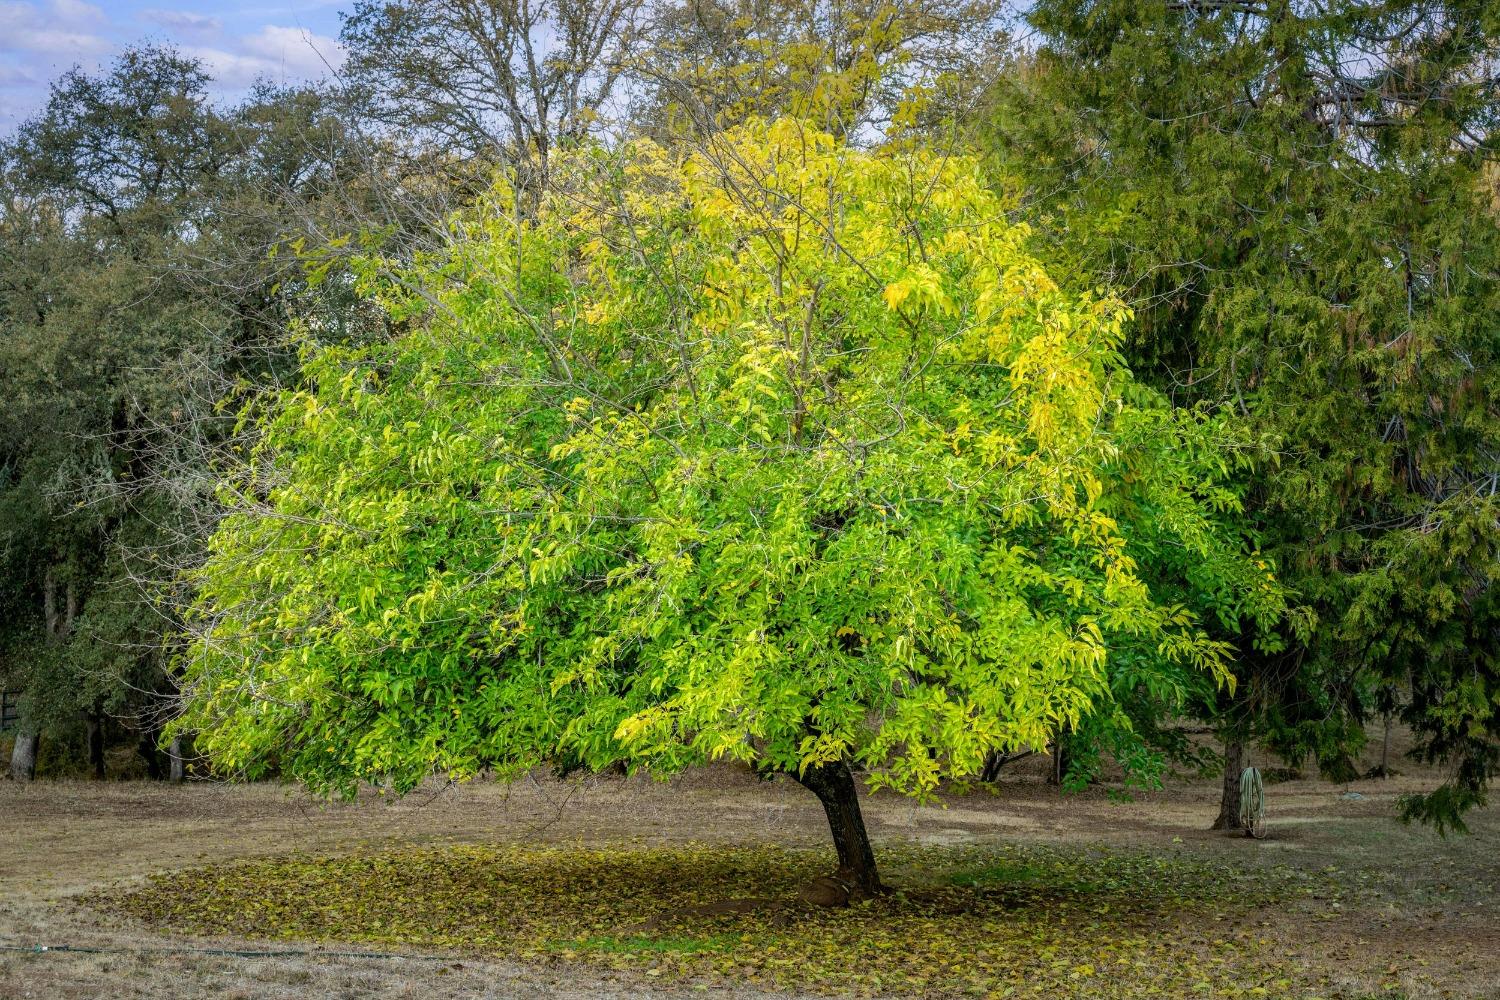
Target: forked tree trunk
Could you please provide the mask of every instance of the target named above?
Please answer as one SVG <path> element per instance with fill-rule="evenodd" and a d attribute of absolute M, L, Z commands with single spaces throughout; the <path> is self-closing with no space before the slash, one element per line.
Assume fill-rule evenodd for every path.
<path fill-rule="evenodd" d="M 16 735 L 11 758 L 11 777 L 18 782 L 28 782 L 34 780 L 35 774 L 39 736 L 35 733 L 23 733 Z"/>
<path fill-rule="evenodd" d="M 1246 748 L 1244 741 L 1238 738 L 1230 738 L 1225 741 L 1225 760 L 1221 804 L 1219 814 L 1212 827 L 1215 830 L 1238 830 L 1242 828 L 1242 818 L 1240 812 L 1240 776 L 1245 766 Z"/>
<path fill-rule="evenodd" d="M 839 761 L 809 767 L 792 776 L 816 795 L 825 810 L 837 855 L 838 865 L 834 878 L 846 888 L 851 899 L 868 898 L 878 894 L 882 891 L 872 847 L 863 819 L 854 778 L 846 762 Z"/>
<path fill-rule="evenodd" d="M 1010 763 L 1032 756 L 1036 751 L 1031 749 L 1006 753 L 998 751 L 991 751 L 986 757 L 980 775 L 980 782 L 992 783 L 997 781 L 1002 769 Z"/>

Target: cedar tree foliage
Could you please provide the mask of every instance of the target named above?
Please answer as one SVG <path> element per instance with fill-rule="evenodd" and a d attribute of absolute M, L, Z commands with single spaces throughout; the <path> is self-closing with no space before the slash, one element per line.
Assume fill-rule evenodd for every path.
<path fill-rule="evenodd" d="M 1404 803 L 1404 815 L 1458 828 L 1500 765 L 1500 616 L 1494 581 L 1500 569 L 1500 411 L 1496 408 L 1500 241 L 1493 195 L 1500 6 L 1471 0 L 1272 0 L 1226 3 L 1191 0 L 1038 0 L 1027 13 L 1040 45 L 997 84 L 989 144 L 1003 171 L 1020 182 L 1060 282 L 1119 288 L 1138 319 L 1123 352 L 1136 374 L 1186 405 L 1228 405 L 1243 416 L 1248 434 L 1279 441 L 1280 458 L 1246 484 L 1249 519 L 1299 606 L 1275 636 L 1247 645 L 1238 696 L 1210 705 L 1207 715 L 1232 743 L 1259 737 L 1295 760 L 1312 750 L 1329 775 L 1348 780 L 1368 710 L 1381 698 L 1413 729 L 1417 756 L 1450 765 L 1449 781 Z"/>

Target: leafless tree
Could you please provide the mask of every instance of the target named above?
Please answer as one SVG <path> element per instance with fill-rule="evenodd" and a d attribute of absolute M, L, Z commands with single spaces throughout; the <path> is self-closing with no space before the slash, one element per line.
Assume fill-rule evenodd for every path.
<path fill-rule="evenodd" d="M 342 39 L 349 51 L 346 79 L 370 118 L 421 147 L 446 150 L 496 161 L 513 170 L 519 185 L 532 192 L 545 188 L 549 155 L 557 145 L 588 135 L 620 83 L 622 63 L 636 44 L 641 0 L 360 0 L 343 24 Z"/>

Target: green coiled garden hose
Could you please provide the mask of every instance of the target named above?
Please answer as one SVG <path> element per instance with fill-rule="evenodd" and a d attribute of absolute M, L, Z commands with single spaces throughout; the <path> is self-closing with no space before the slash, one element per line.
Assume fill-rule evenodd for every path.
<path fill-rule="evenodd" d="M 1240 821 L 1248 836 L 1260 839 L 1265 836 L 1265 800 L 1263 780 L 1258 768 L 1248 767 L 1242 771 L 1240 779 Z"/>

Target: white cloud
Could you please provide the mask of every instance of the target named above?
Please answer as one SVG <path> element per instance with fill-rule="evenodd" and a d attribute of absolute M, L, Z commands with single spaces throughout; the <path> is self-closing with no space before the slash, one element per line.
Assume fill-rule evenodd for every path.
<path fill-rule="evenodd" d="M 51 0 L 49 7 L 54 16 L 75 23 L 91 23 L 97 25 L 107 24 L 108 19 L 104 11 L 100 6 L 80 0 Z"/>
<path fill-rule="evenodd" d="M 195 35 L 216 34 L 223 28 L 223 21 L 219 17 L 186 11 L 149 8 L 138 12 L 137 19 L 156 24 L 173 31 Z"/>
<path fill-rule="evenodd" d="M 48 81 L 72 66 L 96 67 L 115 45 L 107 35 L 110 20 L 101 7 L 81 0 L 0 0 L 0 137 L 33 112 L 45 99 Z"/>
<path fill-rule="evenodd" d="M 282 27 L 267 25 L 261 32 L 246 39 L 243 46 L 247 51 L 267 60 L 284 64 L 289 72 L 310 76 L 323 75 L 330 65 L 336 67 L 343 61 L 343 49 L 336 40 L 297 28 Z"/>
<path fill-rule="evenodd" d="M 45 5 L 21 0 L 3 0 L 0 4 L 0 51 L 18 52 L 71 64 L 82 58 L 108 52 L 114 44 L 100 32 L 108 27 L 108 19 L 101 7 L 78 0 L 49 0 Z"/>
<path fill-rule="evenodd" d="M 321 79 L 343 64 L 345 54 L 335 38 L 300 28 L 265 23 L 269 15 L 231 8 L 173 9 L 169 6 L 192 0 L 154 0 L 164 6 L 136 6 L 132 0 L 0 0 L 0 139 L 45 104 L 49 82 L 74 65 L 89 73 L 105 71 L 115 54 L 131 44 L 166 42 L 188 57 L 197 57 L 214 80 L 212 91 L 226 102 L 236 100 L 258 79 L 289 83 Z M 302 12 L 322 8 L 345 0 L 301 0 Z M 286 20 L 300 19 L 296 11 L 287 11 Z M 141 37 L 143 26 L 155 34 Z"/>
<path fill-rule="evenodd" d="M 279 4 L 261 7 L 240 7 L 238 12 L 244 16 L 267 17 L 281 17 L 287 15 L 300 15 L 312 11 L 349 5 L 352 0 L 303 0 L 299 3 L 286 5 Z"/>
<path fill-rule="evenodd" d="M 258 78 L 277 80 L 301 80 L 321 78 L 343 63 L 344 51 L 335 39 L 296 28 L 267 25 L 258 32 L 242 39 L 233 48 L 189 47 L 183 50 L 202 61 L 219 86 L 232 89 L 249 86 Z"/>
<path fill-rule="evenodd" d="M 25 67 L 0 64 L 0 88 L 35 87 L 40 86 L 45 82 L 29 71 Z"/>
<path fill-rule="evenodd" d="M 22 119 L 44 87 L 44 81 L 25 67 L 0 62 L 0 135 Z"/>

